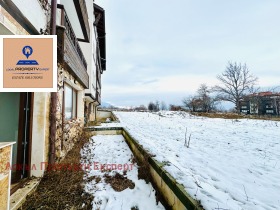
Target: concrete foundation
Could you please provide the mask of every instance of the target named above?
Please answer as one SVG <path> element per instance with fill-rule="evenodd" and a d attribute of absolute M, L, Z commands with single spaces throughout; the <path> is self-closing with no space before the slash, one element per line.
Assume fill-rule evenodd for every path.
<path fill-rule="evenodd" d="M 149 166 L 149 171 L 151 175 L 152 179 L 152 183 L 157 192 L 159 193 L 169 207 L 174 210 L 203 210 L 203 208 L 198 201 L 194 200 L 186 191 L 184 187 L 181 184 L 177 183 L 175 179 L 163 168 L 164 164 L 157 161 L 139 144 L 137 140 L 133 138 L 131 134 L 125 129 L 121 127 L 93 127 L 85 129 L 92 135 L 109 135 L 122 134 L 126 140 L 127 143 L 137 160 L 141 162 L 148 162 Z"/>

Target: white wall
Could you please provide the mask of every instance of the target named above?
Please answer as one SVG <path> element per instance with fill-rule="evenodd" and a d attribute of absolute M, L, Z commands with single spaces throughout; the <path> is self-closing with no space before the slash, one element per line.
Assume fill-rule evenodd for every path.
<path fill-rule="evenodd" d="M 96 46 L 96 37 L 95 28 L 93 27 L 93 23 L 95 19 L 94 16 L 94 14 L 93 1 L 89 0 L 86 0 L 87 10 L 88 14 L 89 14 L 90 34 L 90 43 L 80 42 L 80 45 L 86 59 L 88 66 L 87 70 L 89 77 L 89 89 L 86 89 L 85 91 L 86 93 L 90 93 L 94 96 L 95 96 L 96 82 L 96 69 L 95 62 L 93 56 L 95 56 Z"/>
<path fill-rule="evenodd" d="M 32 24 L 39 32 L 41 28 L 45 30 L 47 26 L 47 15 L 45 11 L 38 0 L 12 0 L 12 1 L 18 8 L 23 14 Z"/>
<path fill-rule="evenodd" d="M 73 0 L 60 0 L 60 4 L 63 4 L 66 11 L 68 17 L 71 23 L 71 25 L 74 31 L 77 38 L 84 38 L 80 24 L 75 7 Z M 89 16 L 90 16 L 91 13 L 88 12 Z"/>
<path fill-rule="evenodd" d="M 80 90 L 82 91 L 78 91 L 77 94 L 77 118 L 81 119 L 83 122 L 84 118 L 84 90 Z"/>
<path fill-rule="evenodd" d="M 31 161 L 31 166 L 34 164 L 36 168 L 31 169 L 31 176 L 33 176 L 38 177 L 43 176 L 44 170 L 43 170 L 46 165 L 42 165 L 43 163 L 48 161 L 48 156 L 49 134 L 49 110 L 50 102 L 49 93 L 34 93 L 34 100 L 33 117 L 32 134 L 32 138 Z M 42 169 L 41 166 L 45 166 Z"/>

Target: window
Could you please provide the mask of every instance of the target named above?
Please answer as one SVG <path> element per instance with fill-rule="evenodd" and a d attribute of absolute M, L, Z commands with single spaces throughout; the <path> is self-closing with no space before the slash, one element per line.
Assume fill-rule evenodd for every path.
<path fill-rule="evenodd" d="M 272 110 L 266 110 L 266 113 L 274 113 L 274 111 Z"/>
<path fill-rule="evenodd" d="M 64 109 L 65 119 L 72 119 L 77 117 L 77 91 L 70 86 L 66 84 L 65 83 L 64 90 Z"/>
<path fill-rule="evenodd" d="M 247 109 L 247 106 L 242 106 L 241 108 L 243 109 Z"/>

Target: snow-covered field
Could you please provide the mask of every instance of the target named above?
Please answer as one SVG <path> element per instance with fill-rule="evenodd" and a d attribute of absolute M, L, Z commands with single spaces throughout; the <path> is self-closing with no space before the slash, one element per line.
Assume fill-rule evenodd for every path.
<path fill-rule="evenodd" d="M 132 154 L 122 135 L 100 135 L 96 136 L 93 136 L 90 141 L 86 144 L 81 152 L 82 161 L 81 162 L 87 170 L 86 171 L 85 180 L 87 180 L 85 187 L 86 191 L 94 196 L 93 205 L 93 210 L 122 210 L 120 209 L 129 210 L 163 210 L 164 208 L 160 202 L 157 206 L 156 201 L 155 192 L 151 184 L 147 184 L 144 180 L 138 180 L 138 171 L 137 164 L 132 162 Z M 110 176 L 114 177 L 117 173 L 126 178 L 134 183 L 134 187 L 128 188 L 119 192 L 113 189 L 111 185 L 106 182 L 106 177 Z M 113 180 L 118 188 L 124 186 L 122 179 L 113 179 Z"/>
<path fill-rule="evenodd" d="M 195 199 L 200 200 L 205 209 L 209 210 L 216 209 L 239 210 L 280 209 L 280 122 L 270 121 L 241 119 L 239 120 L 216 119 L 191 116 L 183 112 L 162 112 L 158 113 L 136 112 L 114 112 L 120 121 L 119 125 L 127 128 L 130 132 L 150 153 L 155 155 L 157 160 L 166 162 L 166 169 L 179 183 L 184 185 L 187 192 Z M 185 145 L 185 135 L 187 140 L 190 138 L 190 145 L 188 149 Z M 114 126 L 118 124 L 103 124 L 103 126 Z M 108 159 L 111 155 L 111 151 L 108 155 Z"/>

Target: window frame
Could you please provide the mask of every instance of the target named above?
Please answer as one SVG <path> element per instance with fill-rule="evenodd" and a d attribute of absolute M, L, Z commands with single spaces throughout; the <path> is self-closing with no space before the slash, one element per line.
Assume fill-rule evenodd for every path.
<path fill-rule="evenodd" d="M 70 85 L 68 83 L 64 83 L 63 100 L 63 111 L 64 119 L 67 121 L 74 120 L 72 119 L 77 119 L 78 102 L 78 91 Z M 71 113 L 71 117 L 67 117 L 66 114 L 66 97 L 67 93 L 66 88 L 70 88 L 68 89 L 71 90 L 71 102 L 72 100 L 71 109 L 72 107 Z"/>

